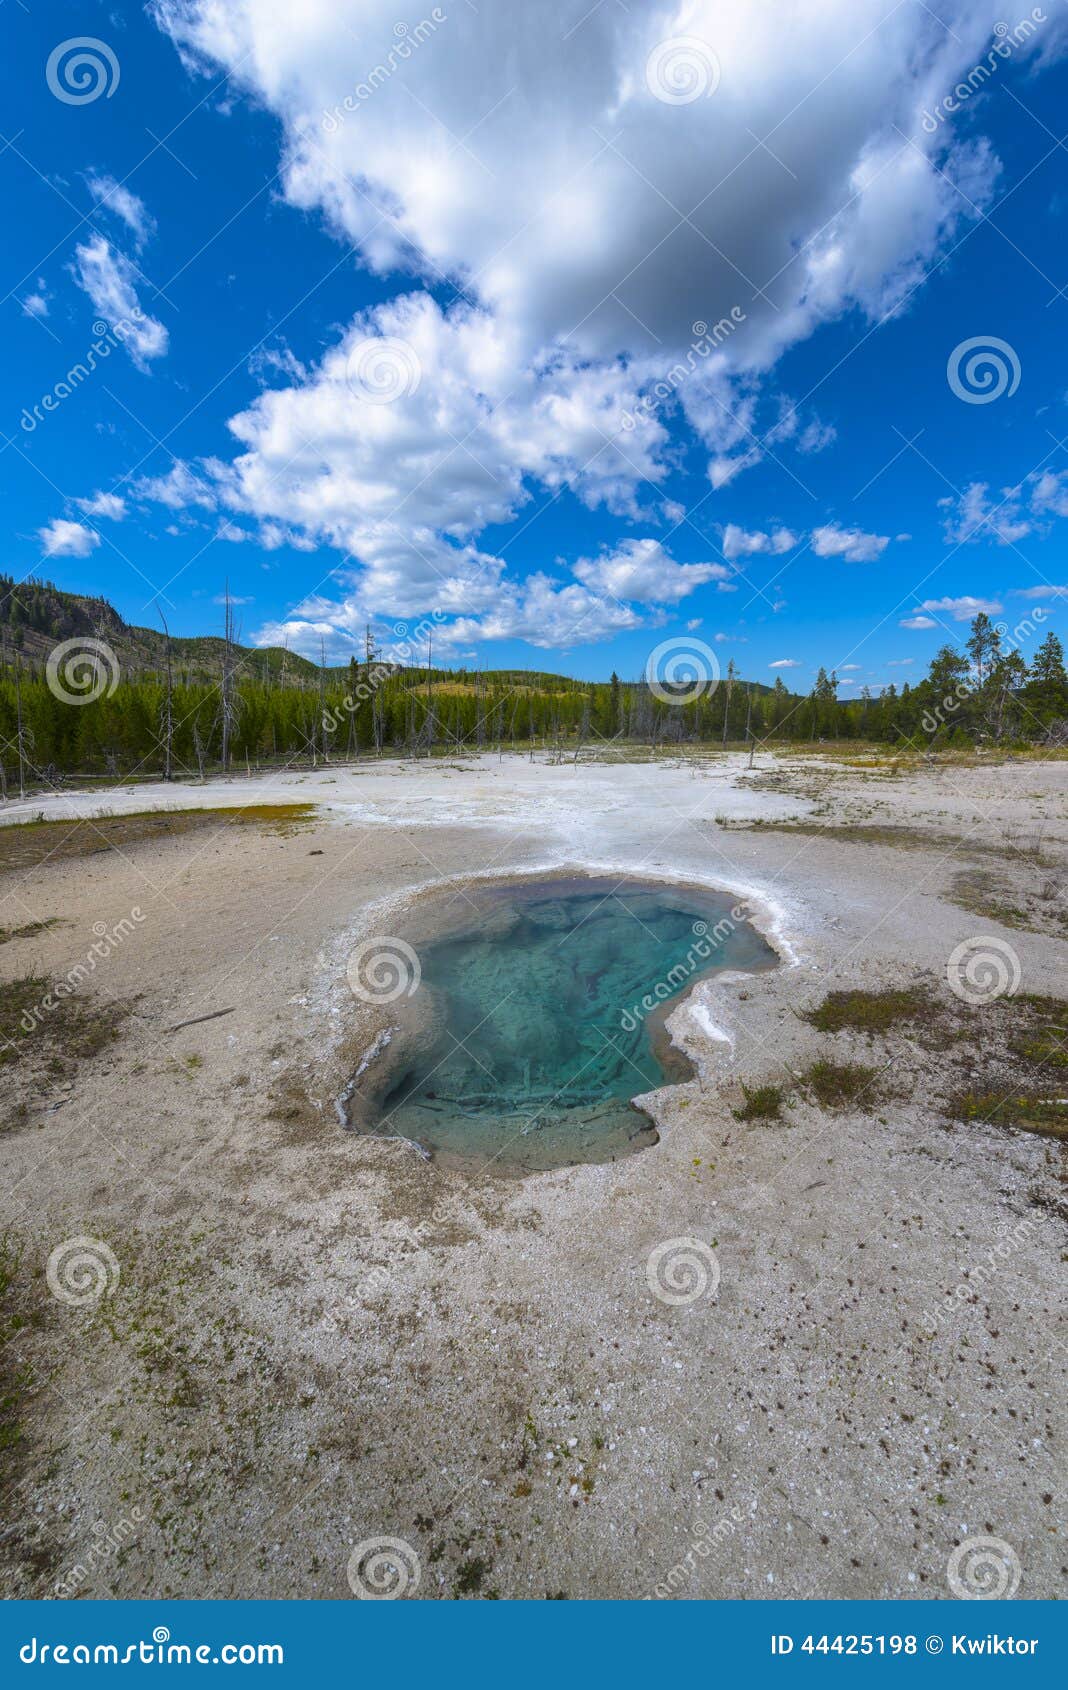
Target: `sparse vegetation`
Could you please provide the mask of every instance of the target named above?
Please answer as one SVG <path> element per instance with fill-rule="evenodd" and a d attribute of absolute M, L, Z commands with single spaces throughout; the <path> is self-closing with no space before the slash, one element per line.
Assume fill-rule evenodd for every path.
<path fill-rule="evenodd" d="M 800 1084 L 822 1108 L 835 1109 L 851 1107 L 874 1100 L 873 1083 L 876 1077 L 876 1070 L 870 1066 L 854 1063 L 839 1064 L 820 1058 L 798 1077 Z"/>
<path fill-rule="evenodd" d="M 255 804 L 233 809 L 187 809 L 171 811 L 146 811 L 76 820 L 56 821 L 39 820 L 0 827 L 0 870 L 25 870 L 47 862 L 67 860 L 114 850 L 126 850 L 138 844 L 180 837 L 202 829 L 255 826 L 286 836 L 310 824 L 314 816 L 315 805 L 296 803 L 288 804 Z"/>
<path fill-rule="evenodd" d="M 741 1087 L 744 1099 L 743 1105 L 732 1112 L 738 1121 L 757 1120 L 769 1121 L 781 1119 L 784 1100 L 783 1087 L 770 1084 L 752 1088 L 743 1083 Z"/>
<path fill-rule="evenodd" d="M 4 928 L 0 927 L 0 945 L 14 940 L 33 937 L 54 927 L 61 924 L 60 918 L 50 918 L 31 922 L 18 927 Z"/>
<path fill-rule="evenodd" d="M 904 988 L 888 988 L 880 991 L 838 990 L 827 995 L 821 1004 L 814 1009 L 802 1012 L 802 1018 L 818 1030 L 826 1032 L 854 1031 L 872 1034 L 882 1034 L 903 1023 L 914 1022 L 927 1017 L 939 1007 L 929 986 L 920 984 Z"/>
<path fill-rule="evenodd" d="M 50 1079 L 60 1079 L 80 1062 L 94 1058 L 116 1038 L 130 1007 L 128 1003 L 94 996 L 54 995 L 54 983 L 33 973 L 0 983 L 0 1067 L 12 1067 L 27 1058 L 38 1058 Z"/>

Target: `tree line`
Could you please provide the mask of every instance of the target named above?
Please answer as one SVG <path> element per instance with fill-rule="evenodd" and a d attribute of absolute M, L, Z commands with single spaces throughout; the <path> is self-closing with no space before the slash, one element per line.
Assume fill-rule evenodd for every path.
<path fill-rule="evenodd" d="M 68 775 L 199 777 L 216 770 L 295 763 L 309 766 L 382 754 L 425 755 L 527 746 L 567 755 L 632 743 L 666 746 L 841 740 L 875 741 L 924 751 L 978 744 L 1068 744 L 1068 680 L 1061 641 L 1050 631 L 1026 661 L 1020 646 L 1038 632 L 1029 618 L 1022 637 L 1007 636 L 984 615 L 978 615 L 962 650 L 946 644 L 936 655 L 922 681 L 842 699 L 837 675 L 821 668 L 810 693 L 790 693 L 780 677 L 772 688 L 744 681 L 732 662 L 715 687 L 657 686 L 641 681 L 586 682 L 548 674 L 399 667 L 380 658 L 369 637 L 363 657 L 342 668 L 293 673 L 249 672 L 228 616 L 220 674 L 199 676 L 172 664 L 169 637 L 158 668 L 131 674 L 83 668 L 80 693 L 6 641 L 0 652 L 0 793 L 6 795 Z"/>

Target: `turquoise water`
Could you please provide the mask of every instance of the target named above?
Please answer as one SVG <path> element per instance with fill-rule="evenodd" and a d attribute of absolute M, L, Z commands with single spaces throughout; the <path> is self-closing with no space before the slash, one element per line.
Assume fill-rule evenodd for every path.
<path fill-rule="evenodd" d="M 730 900 L 705 891 L 646 882 L 571 877 L 465 890 L 461 931 L 454 912 L 443 936 L 417 944 L 423 978 L 414 999 L 419 1025 L 393 1057 L 395 1067 L 372 1115 L 372 1130 L 415 1139 L 438 1156 L 515 1172 L 588 1161 L 609 1161 L 657 1141 L 651 1120 L 630 1102 L 637 1095 L 692 1076 L 692 1066 L 664 1033 L 663 1020 L 684 993 L 712 969 L 758 969 L 774 964 L 776 955 Z"/>

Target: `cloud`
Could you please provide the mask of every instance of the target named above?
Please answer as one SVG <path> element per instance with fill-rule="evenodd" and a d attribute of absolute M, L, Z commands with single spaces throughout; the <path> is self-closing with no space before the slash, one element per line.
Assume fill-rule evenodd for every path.
<path fill-rule="evenodd" d="M 835 523 L 816 528 L 811 535 L 812 551 L 819 557 L 840 556 L 847 562 L 869 562 L 877 560 L 889 543 L 889 538 L 855 529 L 843 529 Z"/>
<path fill-rule="evenodd" d="M 948 597 L 924 601 L 919 608 L 921 612 L 943 612 L 958 622 L 970 621 L 980 614 L 995 615 L 1004 608 L 999 601 L 970 596 Z"/>
<path fill-rule="evenodd" d="M 162 476 L 141 478 L 134 485 L 133 490 L 136 496 L 154 501 L 176 510 L 199 505 L 211 509 L 217 505 L 217 493 L 204 477 L 183 460 L 176 460 L 171 469 Z"/>
<path fill-rule="evenodd" d="M 691 618 L 686 623 L 686 631 L 693 632 L 700 628 L 703 624 L 703 618 Z"/>
<path fill-rule="evenodd" d="M 24 296 L 20 302 L 23 312 L 30 316 L 40 318 L 46 317 L 49 313 L 48 304 L 50 298 L 43 278 L 38 277 L 35 291 Z"/>
<path fill-rule="evenodd" d="M 123 521 L 128 511 L 124 498 L 113 493 L 98 491 L 89 498 L 75 499 L 74 504 L 87 515 L 117 521 Z"/>
<path fill-rule="evenodd" d="M 657 540 L 648 539 L 626 539 L 614 550 L 594 560 L 580 559 L 573 567 L 574 576 L 588 587 L 620 599 L 635 599 L 648 603 L 663 604 L 676 603 L 702 585 L 714 580 L 723 581 L 730 573 L 722 564 L 711 562 L 677 564 Z"/>
<path fill-rule="evenodd" d="M 1068 516 L 1068 471 L 1033 471 L 1020 484 L 1003 488 L 998 498 L 989 497 L 989 483 L 976 481 L 969 484 L 958 498 L 947 497 L 937 502 L 944 513 L 944 533 L 948 542 L 959 545 L 985 540 L 1009 547 L 1036 531 L 1047 532 L 1053 519 Z"/>
<path fill-rule="evenodd" d="M 780 555 L 794 548 L 799 542 L 798 537 L 786 528 L 775 529 L 770 534 L 763 531 L 747 531 L 732 523 L 726 525 L 723 532 L 722 544 L 723 556 L 732 560 L 738 557 L 763 553 Z"/>
<path fill-rule="evenodd" d="M 769 663 L 769 668 L 774 669 L 792 669 L 802 666 L 800 660 L 792 659 L 781 659 Z"/>
<path fill-rule="evenodd" d="M 226 74 L 281 124 L 282 193 L 291 206 L 317 215 L 377 276 L 402 279 L 409 292 L 357 317 L 314 369 L 285 368 L 287 386 L 265 392 L 231 423 L 237 456 L 207 472 L 218 507 L 336 547 L 347 555 L 341 601 L 311 623 L 438 606 L 485 629 L 531 627 L 529 609 L 545 608 L 553 625 L 577 604 L 584 629 L 614 625 L 585 606 L 586 582 L 517 586 L 476 544 L 485 528 L 513 520 L 539 489 L 634 519 L 679 462 L 677 431 L 690 429 L 708 453 L 711 485 L 722 489 L 779 441 L 805 453 L 828 446 L 834 430 L 775 393 L 772 372 L 784 353 L 851 311 L 873 321 L 896 311 L 991 196 L 1000 166 L 986 141 L 923 131 L 920 114 L 975 63 L 998 17 L 1000 0 L 944 0 L 942 22 L 922 7 L 887 7 L 877 23 L 851 0 L 729 11 L 709 0 L 691 0 L 683 12 L 557 0 L 553 30 L 532 28 L 522 0 L 453 10 L 409 35 L 403 57 L 396 50 L 395 13 L 381 0 L 281 9 L 262 0 L 155 0 L 153 14 L 193 69 Z M 716 96 L 680 106 L 665 99 L 647 65 L 670 31 L 704 42 L 723 68 Z M 888 541 L 828 526 L 822 554 L 870 562 Z M 358 391 L 367 368 L 399 386 L 394 404 Z M 662 578 L 680 586 L 695 566 L 675 564 Z M 775 154 L 753 142 L 775 130 Z"/>
<path fill-rule="evenodd" d="M 845 663 L 840 666 L 840 672 L 845 673 L 852 671 L 859 671 L 862 665 L 851 663 Z"/>
<path fill-rule="evenodd" d="M 912 630 L 926 630 L 934 628 L 939 625 L 936 620 L 928 616 L 920 615 L 915 615 L 900 620 L 899 626 Z"/>
<path fill-rule="evenodd" d="M 253 596 L 243 596 L 235 594 L 229 594 L 229 601 L 226 594 L 218 594 L 213 597 L 212 604 L 223 606 L 228 602 L 234 606 L 240 606 L 249 604 L 255 602 Z"/>
<path fill-rule="evenodd" d="M 87 244 L 76 246 L 72 273 L 77 284 L 87 293 L 98 316 L 113 330 L 123 324 L 123 342 L 137 368 L 146 370 L 149 362 L 167 353 L 169 338 L 165 326 L 142 310 L 134 283 L 136 273 L 129 261 L 102 236 L 94 235 Z"/>
<path fill-rule="evenodd" d="M 100 545 L 100 537 L 95 531 L 74 521 L 59 518 L 37 531 L 42 545 L 42 555 L 46 557 L 73 557 L 84 558 Z"/>
<path fill-rule="evenodd" d="M 155 232 L 156 226 L 143 201 L 133 192 L 109 175 L 92 173 L 87 178 L 87 184 L 97 206 L 114 213 L 124 222 L 133 234 L 136 248 L 140 248 L 151 234 Z"/>
<path fill-rule="evenodd" d="M 1068 597 L 1068 586 L 1047 584 L 1041 586 L 1024 589 L 1015 589 L 1012 596 L 1019 597 L 1030 600 L 1038 600 L 1051 598 Z"/>

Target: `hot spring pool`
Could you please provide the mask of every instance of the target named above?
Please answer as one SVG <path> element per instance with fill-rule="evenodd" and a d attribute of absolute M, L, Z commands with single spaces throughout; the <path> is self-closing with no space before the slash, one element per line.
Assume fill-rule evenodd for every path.
<path fill-rule="evenodd" d="M 694 1068 L 665 1032 L 664 1019 L 696 981 L 714 971 L 768 969 L 778 958 L 741 909 L 724 895 L 684 885 L 570 874 L 566 877 L 467 885 L 461 895 L 418 901 L 404 933 L 419 958 L 420 984 L 414 993 L 391 1007 L 392 1026 L 383 1026 L 379 1053 L 348 1090 L 349 1123 L 362 1130 L 412 1139 L 441 1159 L 517 1174 L 582 1162 L 607 1162 L 657 1142 L 651 1119 L 630 1101 L 636 1096 L 691 1077 Z"/>

